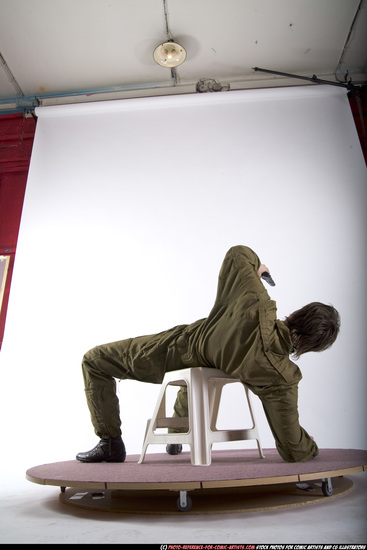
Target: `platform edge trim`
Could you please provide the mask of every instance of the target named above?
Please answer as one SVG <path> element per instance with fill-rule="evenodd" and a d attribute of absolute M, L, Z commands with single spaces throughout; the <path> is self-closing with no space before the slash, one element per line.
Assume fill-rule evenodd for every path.
<path fill-rule="evenodd" d="M 234 487 L 246 487 L 262 485 L 272 485 L 286 483 L 298 482 L 299 480 L 298 475 L 294 474 L 286 476 L 280 476 L 261 478 L 253 478 L 247 479 L 207 481 L 202 481 L 202 488 L 205 489 L 209 488 Z"/>
<path fill-rule="evenodd" d="M 191 482 L 193 481 L 181 482 L 143 482 L 139 483 L 131 482 L 107 482 L 106 487 L 109 490 L 115 490 L 119 489 L 124 490 L 133 490 L 131 491 L 140 490 L 193 490 L 201 488 L 201 482 L 197 481 Z"/>
<path fill-rule="evenodd" d="M 37 478 L 26 473 L 25 477 L 26 479 L 27 480 L 34 483 L 42 485 L 45 485 L 45 480 L 40 478 Z"/>
<path fill-rule="evenodd" d="M 299 474 L 299 480 L 302 481 L 317 479 L 327 478 L 331 477 L 335 477 L 363 472 L 363 466 L 359 466 L 355 467 L 345 468 L 341 469 L 317 472 L 306 474 Z"/>

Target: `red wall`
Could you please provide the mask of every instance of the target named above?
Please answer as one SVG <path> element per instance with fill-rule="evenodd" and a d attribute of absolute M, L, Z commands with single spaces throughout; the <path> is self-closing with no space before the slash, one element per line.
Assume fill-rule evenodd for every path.
<path fill-rule="evenodd" d="M 36 125 L 33 117 L 25 118 L 21 114 L 0 115 L 0 255 L 10 255 L 10 262 L 2 309 L 0 315 L 0 348 L 2 344 L 10 287 L 22 210 L 28 172 Z"/>
<path fill-rule="evenodd" d="M 359 137 L 365 160 L 367 165 L 367 86 L 364 86 L 359 89 L 360 92 L 358 96 L 354 94 L 350 93 L 348 95 L 351 108 Z"/>

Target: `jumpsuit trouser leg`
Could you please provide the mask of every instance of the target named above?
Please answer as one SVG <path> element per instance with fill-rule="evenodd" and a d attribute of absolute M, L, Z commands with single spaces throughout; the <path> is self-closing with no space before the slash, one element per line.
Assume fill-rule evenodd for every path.
<path fill-rule="evenodd" d="M 130 378 L 128 371 L 121 359 L 121 343 L 117 343 L 98 346 L 89 351 L 84 355 L 82 363 L 82 369 L 84 381 L 86 398 L 91 417 L 92 422 L 96 435 L 102 439 L 107 439 L 116 437 L 121 435 L 121 426 L 119 402 L 116 392 L 116 382 L 115 378 L 120 379 Z"/>
<path fill-rule="evenodd" d="M 153 335 L 127 339 L 95 347 L 86 353 L 83 358 L 82 365 L 86 397 L 91 419 L 96 435 L 102 439 L 109 439 L 121 435 L 121 426 L 119 400 L 116 394 L 116 379 L 125 379 L 160 384 L 164 377 L 164 372 L 186 368 L 175 345 L 176 340 L 186 325 L 181 325 L 169 330 Z"/>

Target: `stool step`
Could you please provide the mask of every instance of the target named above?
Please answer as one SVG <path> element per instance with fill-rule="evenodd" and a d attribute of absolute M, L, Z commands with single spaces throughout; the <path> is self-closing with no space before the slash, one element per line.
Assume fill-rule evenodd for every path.
<path fill-rule="evenodd" d="M 189 429 L 189 418 L 187 417 L 170 417 L 166 418 L 157 418 L 155 422 L 155 426 L 154 429 L 159 428 L 185 428 Z"/>

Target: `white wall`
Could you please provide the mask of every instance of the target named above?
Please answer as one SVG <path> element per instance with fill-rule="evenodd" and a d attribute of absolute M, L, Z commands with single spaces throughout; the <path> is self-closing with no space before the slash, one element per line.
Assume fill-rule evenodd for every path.
<path fill-rule="evenodd" d="M 337 88 L 316 86 L 142 99 L 37 109 L 38 121 L 19 239 L 5 336 L 1 357 L 1 413 L 4 437 L 25 451 L 15 457 L 22 468 L 45 462 L 73 459 L 77 451 L 90 449 L 96 442 L 84 397 L 80 363 L 84 352 L 97 344 L 155 332 L 206 316 L 214 301 L 218 271 L 224 254 L 230 246 L 243 243 L 253 248 L 271 271 L 278 286 L 268 291 L 278 304 L 279 318 L 313 300 L 331 303 L 342 313 L 342 331 L 336 344 L 325 353 L 305 355 L 299 362 L 304 378 L 300 385 L 300 423 L 314 436 L 320 447 L 367 448 L 365 422 L 366 248 L 366 169 L 345 92 Z M 123 381 L 119 386 L 123 434 L 129 454 L 139 453 L 147 419 L 151 414 L 159 386 Z M 275 446 L 258 399 L 254 397 L 264 447 Z M 238 415 L 236 400 L 227 399 L 227 419 Z"/>

